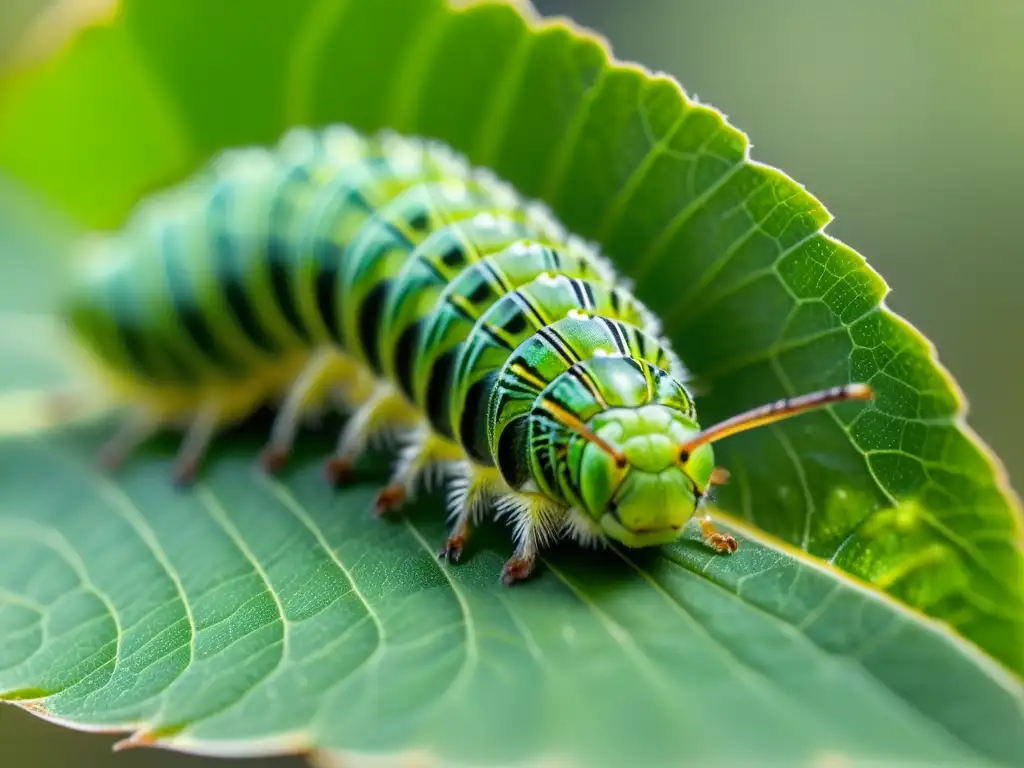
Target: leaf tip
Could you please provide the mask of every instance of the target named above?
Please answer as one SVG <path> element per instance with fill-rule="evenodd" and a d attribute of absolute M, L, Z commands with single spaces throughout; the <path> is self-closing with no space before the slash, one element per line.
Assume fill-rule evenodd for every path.
<path fill-rule="evenodd" d="M 126 738 L 116 742 L 113 746 L 113 752 L 119 752 L 130 749 L 151 747 L 163 740 L 184 730 L 186 724 L 176 724 L 153 729 L 140 728 Z"/>

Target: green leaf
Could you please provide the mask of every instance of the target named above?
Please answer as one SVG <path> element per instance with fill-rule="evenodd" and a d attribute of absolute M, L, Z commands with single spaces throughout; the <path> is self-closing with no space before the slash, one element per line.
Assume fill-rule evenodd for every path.
<path fill-rule="evenodd" d="M 963 400 L 924 339 L 882 305 L 886 287 L 857 254 L 821 232 L 830 218 L 821 204 L 781 173 L 748 160 L 746 138 L 712 108 L 692 102 L 671 79 L 611 60 L 600 41 L 563 23 L 532 21 L 506 3 L 453 8 L 440 0 L 127 2 L 116 20 L 87 31 L 56 59 L 8 81 L 0 105 L 0 166 L 85 226 L 115 226 L 143 192 L 188 174 L 220 147 L 274 141 L 288 125 L 344 121 L 366 130 L 384 127 L 441 138 L 550 205 L 573 231 L 599 242 L 659 316 L 686 363 L 709 389 L 697 404 L 704 424 L 766 400 L 854 380 L 871 383 L 880 394 L 873 406 L 832 409 L 722 442 L 720 456 L 734 477 L 719 499 L 742 543 L 732 558 L 711 557 L 693 538 L 661 551 L 628 556 L 556 551 L 536 580 L 511 591 L 499 587 L 496 574 L 510 547 L 502 530 L 479 542 L 467 563 L 447 569 L 433 558 L 443 538 L 443 516 L 431 497 L 394 525 L 366 519 L 374 482 L 333 494 L 318 480 L 317 437 L 283 485 L 259 477 L 251 467 L 258 435 L 227 437 L 192 495 L 169 489 L 168 449 L 149 451 L 114 482 L 90 469 L 90 457 L 107 429 L 68 430 L 0 440 L 0 653 L 0 692 L 71 726 L 137 729 L 141 740 L 194 751 L 239 754 L 307 749 L 365 752 L 425 750 L 454 763 L 554 759 L 589 764 L 771 758 L 787 763 L 831 757 L 1013 762 L 1024 751 L 1020 673 L 1024 668 L 1024 556 L 1019 505 L 992 457 L 963 424 Z M 48 309 L 42 289 L 15 294 L 3 276 L 3 317 Z M 0 386 L 23 393 L 24 349 L 6 349 Z M 0 406 L 1 432 L 14 432 L 12 408 Z"/>
<path fill-rule="evenodd" d="M 259 434 L 223 445 L 205 480 L 191 493 L 176 492 L 168 483 L 173 445 L 135 464 L 115 483 L 94 473 L 88 459 L 103 429 L 0 443 L 7 502 L 0 513 L 1 691 L 50 718 L 96 727 L 137 730 L 135 742 L 219 754 L 319 748 L 353 752 L 426 751 L 445 764 L 480 765 L 559 759 L 577 765 L 667 764 L 684 758 L 744 765 L 767 754 L 784 764 L 802 764 L 834 754 L 855 761 L 872 759 L 1010 763 L 1024 748 L 1020 685 L 952 633 L 831 570 L 737 528 L 741 548 L 732 558 L 711 555 L 696 535 L 663 551 L 624 556 L 567 551 L 546 562 L 543 577 L 509 591 L 496 578 L 509 548 L 499 535 L 482 541 L 463 565 L 448 567 L 434 555 L 444 536 L 442 509 L 428 502 L 405 520 L 381 522 L 367 514 L 380 476 L 337 494 L 325 488 L 315 456 L 328 446 L 320 440 L 284 484 L 265 478 L 251 463 Z"/>

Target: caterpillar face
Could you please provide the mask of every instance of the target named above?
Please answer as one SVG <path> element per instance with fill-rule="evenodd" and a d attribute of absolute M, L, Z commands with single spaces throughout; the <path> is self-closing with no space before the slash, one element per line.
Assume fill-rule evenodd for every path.
<path fill-rule="evenodd" d="M 589 442 L 583 449 L 578 482 L 586 513 L 597 522 L 608 537 L 629 547 L 643 547 L 668 543 L 680 537 L 684 526 L 694 513 L 709 483 L 715 465 L 711 445 L 702 446 L 682 460 L 681 449 L 698 431 L 695 424 L 682 413 L 664 405 L 650 405 L 634 409 L 614 409 L 601 414 L 592 428 L 599 441 Z"/>
<path fill-rule="evenodd" d="M 870 396 L 868 388 L 851 386 L 775 403 L 701 432 L 683 369 L 653 317 L 595 248 L 565 230 L 541 204 L 521 198 L 509 185 L 436 143 L 384 133 L 370 138 L 342 125 L 319 130 L 295 129 L 276 147 L 223 152 L 193 179 L 142 202 L 121 231 L 96 241 L 91 273 L 73 285 L 64 316 L 130 418 L 102 451 L 105 464 L 116 465 L 150 434 L 165 426 L 184 424 L 187 431 L 175 465 L 178 480 L 190 479 L 215 432 L 267 403 L 280 409 L 261 460 L 268 471 L 282 468 L 306 415 L 333 403 L 350 416 L 325 467 L 331 481 L 343 480 L 369 441 L 386 432 L 398 437 L 403 446 L 391 479 L 377 500 L 377 512 L 394 510 L 438 469 L 452 470 L 448 499 L 454 525 L 441 555 L 457 561 L 472 523 L 486 509 L 512 517 L 517 545 L 502 574 L 507 584 L 528 576 L 539 549 L 561 535 L 640 547 L 676 540 L 715 479 L 712 440 L 833 401 Z M 716 549 L 735 549 L 735 542 L 703 522 L 702 531 Z"/>

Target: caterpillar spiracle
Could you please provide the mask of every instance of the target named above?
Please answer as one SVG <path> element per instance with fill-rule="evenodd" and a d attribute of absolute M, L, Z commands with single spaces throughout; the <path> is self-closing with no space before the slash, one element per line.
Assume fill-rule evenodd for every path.
<path fill-rule="evenodd" d="M 383 132 L 369 136 L 345 126 L 291 129 L 275 146 L 223 150 L 189 179 L 142 201 L 119 230 L 92 238 L 64 307 L 64 317 L 113 401 L 125 409 L 123 424 L 100 451 L 104 465 L 112 470 L 157 431 L 170 426 L 185 432 L 174 468 L 178 482 L 191 481 L 214 435 L 265 405 L 275 406 L 273 427 L 261 459 L 268 472 L 282 469 L 307 416 L 327 406 L 349 413 L 325 470 L 330 481 L 341 482 L 371 440 L 392 435 L 399 443 L 393 475 L 376 500 L 378 514 L 397 509 L 429 479 L 446 478 L 451 533 L 439 556 L 457 561 L 472 527 L 487 510 L 512 522 L 516 550 L 501 572 L 506 585 L 530 576 L 538 551 L 563 535 L 587 545 L 610 542 L 641 548 L 674 541 L 726 472 L 715 467 L 712 441 L 833 402 L 872 397 L 867 385 L 853 384 L 773 403 L 701 431 L 684 369 L 652 315 L 595 247 L 566 231 L 542 204 L 525 199 L 491 172 L 473 166 L 442 143 Z M 713 549 L 733 552 L 737 543 L 703 517 L 702 532 Z"/>

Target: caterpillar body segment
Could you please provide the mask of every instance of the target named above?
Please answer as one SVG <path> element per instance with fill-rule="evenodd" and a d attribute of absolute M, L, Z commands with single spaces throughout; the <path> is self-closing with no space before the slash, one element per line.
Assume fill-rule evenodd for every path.
<path fill-rule="evenodd" d="M 341 408 L 350 414 L 324 467 L 330 480 L 341 481 L 370 441 L 391 434 L 400 444 L 392 478 L 377 499 L 378 514 L 398 507 L 422 486 L 446 480 L 452 528 L 441 556 L 457 561 L 472 527 L 488 509 L 512 520 L 517 549 L 502 573 L 507 584 L 529 576 L 539 550 L 562 535 L 587 545 L 612 541 L 638 548 L 673 541 L 725 471 L 715 467 L 711 443 L 723 436 L 833 402 L 870 397 L 867 387 L 853 385 L 769 405 L 701 432 L 684 370 L 659 330 L 657 321 L 595 249 L 565 231 L 543 206 L 526 200 L 491 173 L 472 167 L 441 144 L 384 133 L 368 138 L 342 125 L 318 130 L 294 129 L 274 147 L 228 150 L 189 180 L 141 203 L 121 231 L 98 237 L 66 304 L 66 318 L 114 398 L 129 411 L 122 428 L 103 449 L 104 463 L 114 467 L 156 430 L 172 425 L 185 430 L 175 470 L 180 481 L 191 479 L 216 432 L 270 402 L 278 411 L 261 460 L 269 471 L 283 467 L 304 420 L 324 408 Z M 731 552 L 736 542 L 704 520 L 701 528 L 712 547 Z"/>

